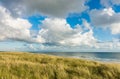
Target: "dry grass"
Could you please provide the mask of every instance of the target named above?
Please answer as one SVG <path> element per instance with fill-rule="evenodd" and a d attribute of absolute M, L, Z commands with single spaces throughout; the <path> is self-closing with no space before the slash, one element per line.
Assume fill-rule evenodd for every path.
<path fill-rule="evenodd" d="M 83 60 L 71 58 L 66 58 L 54 56 L 39 54 L 27 53 L 5 52 L 1 52 L 0 55 L 0 79 L 120 79 L 120 65 L 118 64 L 114 64 L 108 63 L 106 64 L 98 62 Z"/>

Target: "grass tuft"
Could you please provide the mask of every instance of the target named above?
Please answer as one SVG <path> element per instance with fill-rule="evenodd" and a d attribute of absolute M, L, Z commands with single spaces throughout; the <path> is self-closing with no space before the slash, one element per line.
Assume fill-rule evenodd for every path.
<path fill-rule="evenodd" d="M 0 79 L 120 79 L 120 65 L 118 64 L 114 64 L 106 63 L 108 64 L 93 61 L 81 60 L 82 59 L 68 58 L 60 57 L 48 55 L 40 54 L 26 53 L 18 52 L 20 53 L 14 52 L 1 52 L 0 55 Z"/>

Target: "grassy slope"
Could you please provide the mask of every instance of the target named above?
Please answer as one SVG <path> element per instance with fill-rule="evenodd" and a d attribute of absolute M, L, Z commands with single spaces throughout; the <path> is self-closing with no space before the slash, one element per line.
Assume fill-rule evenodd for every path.
<path fill-rule="evenodd" d="M 36 54 L 28 53 L 7 53 L 1 52 L 0 55 L 0 79 L 120 79 L 120 65 L 118 64 L 104 64 L 96 62 L 83 60 L 71 58 L 65 58 L 53 56 L 47 55 Z"/>

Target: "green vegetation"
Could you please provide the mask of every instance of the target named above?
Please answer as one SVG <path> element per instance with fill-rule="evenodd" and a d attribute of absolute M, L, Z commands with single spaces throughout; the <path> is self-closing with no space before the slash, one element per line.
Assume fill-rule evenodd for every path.
<path fill-rule="evenodd" d="M 54 56 L 41 54 L 25 53 L 1 52 L 0 55 L 0 79 L 120 79 L 120 65 L 118 64 L 114 64 L 106 63 L 106 64 L 98 62 L 83 60 L 72 58 L 67 58 Z"/>

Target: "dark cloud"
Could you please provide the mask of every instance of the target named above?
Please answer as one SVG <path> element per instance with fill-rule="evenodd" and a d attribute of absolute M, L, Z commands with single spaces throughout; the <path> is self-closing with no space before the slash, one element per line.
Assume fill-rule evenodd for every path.
<path fill-rule="evenodd" d="M 46 0 L 1 0 L 0 2 L 1 2 L 3 6 L 4 6 L 12 12 L 12 14 L 17 15 L 24 15 L 24 14 L 28 15 L 36 13 L 39 13 L 45 15 L 57 17 L 64 17 L 68 15 L 70 13 L 78 12 L 78 13 L 83 11 L 87 9 L 88 7 L 84 5 L 86 1 L 87 0 L 73 0 L 75 1 L 71 0 L 48 0 L 50 1 Z"/>

